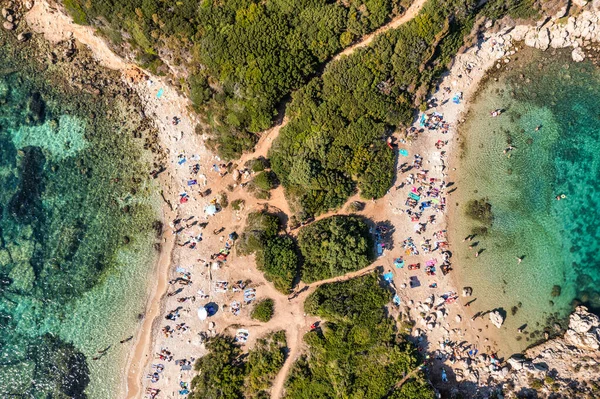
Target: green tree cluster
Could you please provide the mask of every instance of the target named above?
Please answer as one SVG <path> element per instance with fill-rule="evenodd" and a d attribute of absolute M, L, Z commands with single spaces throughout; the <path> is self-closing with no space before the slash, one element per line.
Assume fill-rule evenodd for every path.
<path fill-rule="evenodd" d="M 274 311 L 274 302 L 271 298 L 267 298 L 258 302 L 254 307 L 251 313 L 252 318 L 262 322 L 267 322 L 273 317 Z"/>
<path fill-rule="evenodd" d="M 272 167 L 286 189 L 289 198 L 309 214 L 317 214 L 339 208 L 358 187 L 363 198 L 380 198 L 386 193 L 393 181 L 394 152 L 386 146 L 385 140 L 395 128 L 412 122 L 415 106 L 422 102 L 432 85 L 462 44 L 464 37 L 471 31 L 477 10 L 477 0 L 428 0 L 417 17 L 397 28 L 378 36 L 371 45 L 328 65 L 324 73 L 293 94 L 293 100 L 287 111 L 289 122 L 281 131 L 270 152 Z"/>
<path fill-rule="evenodd" d="M 298 244 L 304 260 L 302 268 L 302 280 L 308 283 L 341 275 L 364 268 L 369 265 L 373 256 L 373 244 L 368 226 L 363 218 L 355 216 L 333 216 L 328 218 L 320 220 L 301 229 L 298 239 Z"/>
<path fill-rule="evenodd" d="M 268 397 L 268 391 L 272 381 L 283 364 L 285 359 L 286 340 L 284 331 L 278 331 L 258 340 L 254 348 L 245 356 L 240 348 L 235 343 L 232 337 L 226 336 L 217 336 L 209 340 L 207 344 L 208 353 L 196 362 L 194 369 L 200 373 L 192 380 L 192 388 L 191 399 L 234 399 L 245 398 L 250 399 Z"/>
<path fill-rule="evenodd" d="M 389 397 L 412 399 L 433 399 L 433 393 L 419 377 L 394 392 L 394 387 L 406 374 L 418 366 L 417 354 L 412 345 L 402 340 L 397 336 L 393 320 L 387 317 L 384 307 L 391 299 L 390 293 L 379 285 L 377 274 L 371 274 L 343 282 L 323 285 L 307 298 L 305 305 L 306 312 L 327 320 L 321 327 L 321 331 L 311 332 L 304 336 L 308 347 L 308 354 L 300 358 L 293 366 L 286 384 L 286 399 L 359 397 L 365 399 Z"/>
<path fill-rule="evenodd" d="M 256 257 L 257 266 L 259 270 L 263 271 L 266 279 L 274 284 L 275 288 L 284 293 L 289 293 L 298 270 L 298 257 L 296 245 L 292 238 L 288 235 L 279 235 L 279 220 L 277 216 L 266 212 L 254 212 L 249 214 L 245 229 L 238 241 L 238 249 L 240 253 L 245 255 L 255 253 Z"/>
<path fill-rule="evenodd" d="M 129 46 L 138 51 L 138 61 L 148 67 L 156 68 L 164 59 L 174 66 L 185 65 L 190 73 L 186 85 L 196 108 L 205 112 L 215 135 L 215 144 L 222 158 L 235 158 L 255 143 L 257 134 L 271 126 L 277 107 L 283 98 L 304 84 L 308 77 L 316 73 L 321 64 L 355 40 L 372 31 L 401 10 L 401 0 L 351 0 L 340 2 L 321 0 L 233 0 L 229 1 L 187 0 L 172 2 L 161 0 L 64 0 L 67 9 L 78 23 L 94 23 L 117 45 L 127 39 Z"/>

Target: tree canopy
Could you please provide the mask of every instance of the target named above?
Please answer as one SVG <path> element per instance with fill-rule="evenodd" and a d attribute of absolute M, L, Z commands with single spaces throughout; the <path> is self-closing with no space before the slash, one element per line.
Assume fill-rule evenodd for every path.
<path fill-rule="evenodd" d="M 393 181 L 395 153 L 386 146 L 385 140 L 397 127 L 410 124 L 413 120 L 415 106 L 421 103 L 437 78 L 463 43 L 463 37 L 471 30 L 476 13 L 477 1 L 429 0 L 418 15 L 408 22 L 377 37 L 371 45 L 329 64 L 322 75 L 313 79 L 305 86 L 293 94 L 291 103 L 286 113 L 290 121 L 281 131 L 269 154 L 273 170 L 278 176 L 292 203 L 298 203 L 300 209 L 310 214 L 317 214 L 341 207 L 357 187 L 364 199 L 379 198 L 386 194 Z"/>
<path fill-rule="evenodd" d="M 255 347 L 244 356 L 241 349 L 235 343 L 232 337 L 220 335 L 210 339 L 207 344 L 208 353 L 196 361 L 195 369 L 199 373 L 192 381 L 192 388 L 191 399 L 238 399 L 242 398 L 251 399 L 265 397 L 273 379 L 283 364 L 285 359 L 284 351 L 287 345 L 284 331 L 277 331 L 257 340 Z"/>
<path fill-rule="evenodd" d="M 203 111 L 215 137 L 214 144 L 223 158 L 235 158 L 254 144 L 257 138 L 256 134 L 270 127 L 282 99 L 301 86 L 323 63 L 352 42 L 382 25 L 392 16 L 402 11 L 401 0 L 351 0 L 340 2 L 321 0 L 235 0 L 218 2 L 207 0 L 187 0 L 172 2 L 157 0 L 64 0 L 67 9 L 78 23 L 94 23 L 116 46 L 125 42 L 138 53 L 138 61 L 147 67 L 160 70 L 163 60 L 180 73 L 187 74 L 186 86 L 197 109 Z"/>
<path fill-rule="evenodd" d="M 296 245 L 292 238 L 288 235 L 278 235 L 279 229 L 279 220 L 276 215 L 265 212 L 253 212 L 248 215 L 246 226 L 238 242 L 238 250 L 243 254 L 256 254 L 257 267 L 264 273 L 266 279 L 274 284 L 275 289 L 287 294 L 292 288 L 293 281 L 298 271 L 298 264 L 299 260 Z"/>
<path fill-rule="evenodd" d="M 379 285 L 377 274 L 370 274 L 365 276 L 343 282 L 323 285 L 307 298 L 305 305 L 305 312 L 321 317 L 326 320 L 320 328 L 305 335 L 305 340 L 308 346 L 308 353 L 297 361 L 293 366 L 286 384 L 286 399 L 305 398 L 338 398 L 342 397 L 379 398 L 387 397 L 404 375 L 418 366 L 417 354 L 412 344 L 400 340 L 396 333 L 394 321 L 386 316 L 384 307 L 391 299 L 390 293 Z M 398 391 L 407 393 L 403 396 L 398 393 L 392 394 L 398 398 L 425 399 L 434 398 L 431 390 L 414 390 L 411 383 L 405 390 L 404 386 Z"/>
<path fill-rule="evenodd" d="M 304 260 L 302 271 L 302 280 L 308 283 L 341 275 L 364 268 L 369 265 L 372 258 L 373 245 L 369 229 L 364 219 L 356 216 L 333 216 L 328 218 L 320 220 L 301 229 L 298 238 L 298 244 Z"/>

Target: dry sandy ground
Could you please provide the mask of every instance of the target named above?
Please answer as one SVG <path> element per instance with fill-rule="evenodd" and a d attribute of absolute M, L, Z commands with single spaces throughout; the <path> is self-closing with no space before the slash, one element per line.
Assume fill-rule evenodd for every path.
<path fill-rule="evenodd" d="M 172 362 L 161 361 L 154 356 L 163 348 L 168 348 L 175 358 L 191 360 L 206 353 L 198 333 L 235 332 L 241 325 L 251 333 L 246 347 L 251 347 L 257 338 L 270 331 L 285 330 L 290 353 L 274 384 L 272 398 L 282 397 L 286 377 L 291 365 L 303 349 L 303 336 L 315 319 L 304 315 L 302 306 L 305 298 L 319 283 L 313 284 L 299 296 L 291 300 L 274 289 L 256 269 L 253 257 L 239 257 L 234 251 L 220 268 L 214 270 L 203 263 L 224 247 L 229 232 L 242 230 L 245 218 L 250 211 L 260 209 L 266 202 L 255 199 L 238 184 L 250 179 L 234 182 L 231 174 L 221 178 L 212 165 L 222 163 L 206 150 L 201 137 L 193 132 L 197 121 L 185 111 L 190 103 L 162 80 L 148 75 L 149 79 L 134 83 L 124 78 L 143 98 L 147 114 L 156 120 L 163 146 L 168 152 L 169 165 L 161 177 L 165 198 L 172 206 L 165 206 L 164 215 L 166 222 L 179 218 L 208 223 L 207 227 L 190 226 L 177 234 L 167 225 L 164 237 L 164 250 L 159 261 L 156 286 L 150 295 L 146 316 L 140 327 L 129 361 L 126 394 L 120 397 L 141 398 L 147 387 L 160 388 L 162 398 L 177 398 L 181 382 L 190 383 L 194 371 L 183 371 Z M 411 235 L 418 244 L 419 239 L 408 216 L 402 212 L 407 194 L 408 186 L 399 190 L 392 188 L 384 198 L 374 202 L 368 201 L 362 214 L 376 221 L 389 221 L 394 227 L 394 248 L 388 251 L 366 270 L 331 280 L 338 280 L 367 272 L 378 266 L 392 272 L 404 311 L 409 308 L 418 328 L 427 332 L 428 350 L 435 349 L 444 338 L 467 340 L 483 349 L 469 323 L 470 317 L 459 303 L 447 305 L 444 319 L 438 319 L 433 330 L 428 332 L 416 306 L 432 295 L 456 291 L 451 279 L 438 274 L 430 278 L 421 270 L 417 272 L 423 286 L 413 289 L 401 289 L 415 272 L 393 267 L 393 258 L 403 255 L 402 241 Z M 429 177 L 448 181 L 441 166 L 440 151 L 434 147 L 438 140 L 454 141 L 454 127 L 477 83 L 493 62 L 495 52 L 490 40 L 482 46 L 458 57 L 455 66 L 439 87 L 452 86 L 452 94 L 436 94 L 440 103 L 458 91 L 463 91 L 463 102 L 457 105 L 449 101 L 436 109 L 451 126 L 449 133 L 426 132 L 413 143 L 400 145 L 409 150 L 408 163 L 417 153 L 424 157 L 423 168 L 429 170 Z M 38 1 L 26 18 L 36 32 L 43 32 L 49 40 L 57 41 L 72 36 L 92 49 L 101 64 L 125 72 L 131 66 L 111 52 L 104 42 L 96 37 L 91 29 L 74 25 L 60 11 L 56 11 L 45 1 Z M 231 286 L 236 280 L 250 280 L 258 299 L 269 297 L 275 300 L 275 317 L 267 323 L 254 322 L 249 315 L 253 305 L 244 306 L 241 292 L 216 292 L 215 281 L 228 281 Z M 239 212 L 229 207 L 214 216 L 207 216 L 203 211 L 215 194 L 225 191 L 230 200 L 245 199 L 245 207 Z M 243 161 L 265 154 L 284 123 L 264 135 L 254 153 L 243 157 Z M 216 302 L 220 309 L 215 316 L 203 321 L 198 318 L 196 309 L 209 302 Z M 279 187 L 268 203 L 289 215 L 287 204 Z M 167 338 L 161 331 L 162 326 L 184 323 L 190 329 Z M 400 19 L 391 22 L 395 27 L 415 16 L 425 0 L 418 0 Z M 168 285 L 167 281 L 182 276 L 178 270 L 191 273 L 191 285 Z M 425 236 L 430 237 L 433 232 L 445 229 L 445 217 L 437 213 L 437 224 L 428 226 Z M 145 375 L 153 373 L 151 364 L 165 364 L 159 380 L 153 384 Z M 439 258 L 439 252 L 429 256 L 423 255 L 405 258 L 407 264 L 425 261 L 433 256 Z M 223 305 L 230 305 L 234 300 L 243 304 L 239 315 L 235 316 Z M 166 313 L 180 307 L 180 317 L 176 322 L 165 320 Z M 194 249 L 180 245 L 201 234 L 203 239 Z M 346 50 L 344 54 L 367 44 L 376 35 L 370 35 L 364 41 Z M 192 175 L 189 167 L 197 163 L 201 166 L 198 175 Z M 179 204 L 182 191 L 189 195 L 189 202 Z M 183 287 L 182 293 L 168 297 L 165 292 L 172 292 Z M 171 123 L 173 116 L 181 117 L 181 122 L 176 126 Z M 181 297 L 195 297 L 195 301 L 177 302 Z M 197 179 L 199 185 L 188 187 L 187 180 Z M 210 188 L 213 194 L 203 197 L 199 193 Z M 399 172 L 396 185 L 407 177 Z M 467 61 L 473 64 L 470 74 L 466 72 Z M 439 288 L 431 289 L 427 286 L 435 281 Z M 442 150 L 452 151 L 455 147 L 451 144 Z M 164 93 L 159 100 L 156 95 L 161 88 Z M 222 227 L 226 229 L 217 235 L 212 233 Z M 186 163 L 179 163 L 183 156 Z"/>

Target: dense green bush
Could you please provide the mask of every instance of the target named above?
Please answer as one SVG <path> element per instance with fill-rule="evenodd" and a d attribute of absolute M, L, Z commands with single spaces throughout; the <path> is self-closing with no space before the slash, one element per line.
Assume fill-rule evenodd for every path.
<path fill-rule="evenodd" d="M 287 293 L 291 290 L 294 279 L 297 273 L 298 263 L 298 258 L 296 246 L 291 237 L 286 235 L 281 235 L 268 239 L 265 243 L 262 250 L 257 252 L 257 265 L 259 270 L 263 271 L 267 280 L 273 283 L 274 287 L 283 293 Z"/>
<path fill-rule="evenodd" d="M 183 63 L 191 73 L 186 85 L 196 109 L 204 112 L 215 137 L 214 145 L 222 157 L 231 158 L 237 157 L 256 142 L 256 134 L 270 127 L 278 105 L 285 96 L 305 83 L 306 79 L 317 71 L 320 65 L 353 41 L 384 24 L 387 19 L 400 11 L 399 0 L 351 0 L 340 2 L 321 0 L 237 0 L 218 2 L 206 0 L 185 0 L 174 2 L 159 0 L 64 0 L 68 10 L 78 23 L 93 21 L 105 30 L 127 32 L 130 46 L 140 53 L 163 57 L 169 53 L 169 64 L 176 65 Z"/>
<path fill-rule="evenodd" d="M 276 236 L 280 229 L 280 223 L 279 219 L 276 215 L 265 212 L 253 212 L 248 215 L 245 228 L 240 238 L 237 243 L 237 248 L 241 255 L 248 255 L 263 249 L 263 247 L 268 240 Z"/>
<path fill-rule="evenodd" d="M 243 255 L 256 253 L 257 268 L 263 272 L 266 279 L 274 284 L 275 288 L 283 293 L 287 293 L 291 290 L 293 282 L 298 270 L 298 257 L 296 245 L 292 238 L 287 235 L 278 235 L 279 229 L 279 220 L 277 216 L 266 212 L 254 212 L 249 214 L 245 229 L 238 241 L 238 250 Z"/>
<path fill-rule="evenodd" d="M 275 181 L 276 183 L 275 177 L 272 172 L 268 171 L 262 171 L 256 175 L 253 179 L 253 183 L 257 189 L 265 191 L 269 191 L 275 187 Z"/>
<path fill-rule="evenodd" d="M 286 346 L 285 331 L 278 331 L 258 340 L 254 348 L 248 352 L 248 356 L 243 356 L 240 348 L 234 343 L 233 338 L 226 336 L 217 336 L 209 340 L 207 344 L 208 353 L 196 361 L 195 369 L 199 373 L 192 381 L 192 392 L 189 397 L 193 399 L 218 399 L 260 398 L 265 397 L 272 381 L 283 364 L 285 359 L 284 351 Z"/>
<path fill-rule="evenodd" d="M 475 0 L 429 0 L 418 16 L 398 28 L 377 37 L 371 45 L 328 65 L 324 73 L 293 94 L 293 100 L 287 111 L 289 122 L 281 131 L 269 154 L 273 169 L 286 189 L 289 198 L 300 205 L 301 209 L 311 214 L 317 214 L 339 208 L 354 191 L 356 185 L 364 199 L 380 198 L 387 192 L 393 180 L 394 164 L 394 152 L 386 146 L 385 140 L 396 127 L 413 122 L 415 105 L 419 105 L 428 93 L 434 82 L 463 43 L 463 39 L 471 30 L 477 9 Z"/>
<path fill-rule="evenodd" d="M 298 244 L 304 260 L 302 271 L 302 280 L 306 282 L 312 282 L 337 276 L 361 269 L 369 265 L 373 255 L 373 244 L 368 226 L 362 218 L 354 216 L 334 216 L 320 220 L 301 229 L 298 239 Z"/>
<path fill-rule="evenodd" d="M 267 298 L 262 300 L 257 303 L 252 311 L 251 316 L 254 319 L 258 320 L 262 322 L 268 322 L 272 317 L 274 313 L 274 302 L 271 298 Z"/>
<path fill-rule="evenodd" d="M 416 352 L 412 345 L 397 338 L 393 320 L 387 317 L 384 307 L 391 299 L 390 292 L 378 285 L 378 277 L 376 273 L 343 282 L 323 285 L 310 295 L 305 304 L 306 312 L 328 320 L 321 327 L 322 331 L 313 331 L 304 336 L 308 347 L 308 354 L 300 358 L 293 366 L 286 384 L 286 399 L 314 398 L 343 398 L 358 397 L 366 399 L 388 397 L 395 384 L 418 365 Z M 391 394 L 395 398 L 427 399 L 433 398 L 433 393 L 420 386 L 417 390 L 412 383 Z"/>

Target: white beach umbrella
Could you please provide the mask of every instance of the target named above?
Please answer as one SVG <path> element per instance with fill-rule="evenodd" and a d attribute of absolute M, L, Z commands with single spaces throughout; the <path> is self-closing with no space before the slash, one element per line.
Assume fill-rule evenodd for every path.
<path fill-rule="evenodd" d="M 208 317 L 208 313 L 204 306 L 203 306 L 198 309 L 198 316 L 200 320 L 204 320 Z"/>

